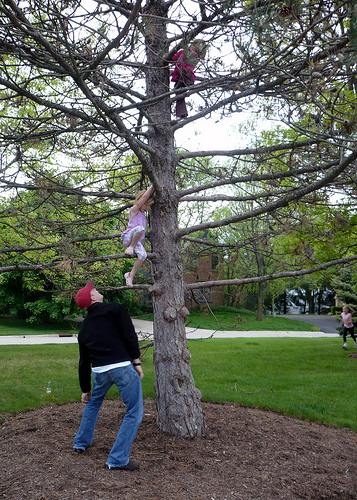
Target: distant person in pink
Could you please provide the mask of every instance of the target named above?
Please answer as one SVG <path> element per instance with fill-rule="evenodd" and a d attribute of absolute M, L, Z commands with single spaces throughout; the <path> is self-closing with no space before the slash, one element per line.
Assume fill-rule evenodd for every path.
<path fill-rule="evenodd" d="M 175 89 L 183 88 L 194 84 L 196 79 L 194 72 L 194 70 L 200 60 L 204 59 L 207 49 L 207 45 L 205 42 L 197 40 L 190 45 L 191 46 L 180 50 L 172 57 L 172 62 L 176 62 L 176 65 L 172 74 L 172 81 L 175 82 Z M 176 105 L 176 117 L 180 119 L 188 117 L 188 113 L 184 96 L 177 98 Z"/>
<path fill-rule="evenodd" d="M 347 349 L 347 337 L 348 333 L 350 334 L 354 342 L 355 347 L 357 348 L 357 343 L 356 338 L 354 332 L 354 328 L 353 324 L 352 315 L 354 312 L 350 307 L 346 306 L 344 306 L 341 315 L 342 319 L 341 324 L 343 324 L 343 328 L 342 332 L 344 343 L 343 348 Z"/>
<path fill-rule="evenodd" d="M 129 213 L 129 221 L 127 229 L 121 234 L 121 236 L 123 243 L 126 247 L 125 254 L 131 256 L 137 255 L 137 259 L 134 264 L 132 270 L 124 275 L 127 286 L 132 287 L 133 285 L 133 280 L 138 270 L 148 255 L 142 243 L 145 237 L 145 233 L 147 225 L 145 213 L 154 202 L 153 196 L 154 189 L 152 185 L 146 190 L 139 192 L 135 199 L 133 207 L 130 208 Z"/>

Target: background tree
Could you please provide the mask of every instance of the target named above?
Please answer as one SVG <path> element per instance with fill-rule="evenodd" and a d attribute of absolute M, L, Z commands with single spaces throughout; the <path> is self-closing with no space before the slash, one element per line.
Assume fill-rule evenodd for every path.
<path fill-rule="evenodd" d="M 130 2 L 107 0 L 82 2 L 77 0 L 20 1 L 2 0 L 0 4 L 0 53 L 1 125 L 0 142 L 2 153 L 0 186 L 9 192 L 37 191 L 44 197 L 43 204 L 32 207 L 31 213 L 42 214 L 43 231 L 23 205 L 18 213 L 18 230 L 26 233 L 26 245 L 7 249 L 1 271 L 53 268 L 57 263 L 35 261 L 34 254 L 46 245 L 54 245 L 52 231 L 45 225 L 47 206 L 55 204 L 57 213 L 65 214 L 67 202 L 76 207 L 76 215 L 60 227 L 67 246 L 72 247 L 71 261 L 74 266 L 86 259 L 81 282 L 99 272 L 98 263 L 123 258 L 124 253 L 94 258 L 87 246 L 77 239 L 101 221 L 114 219 L 120 224 L 137 191 L 150 182 L 155 186 L 156 202 L 152 208 L 150 241 L 153 284 L 139 286 L 152 292 L 154 307 L 154 359 L 159 427 L 174 434 L 195 436 L 203 433 L 204 425 L 199 392 L 194 386 L 185 334 L 185 322 L 188 312 L 184 304 L 185 290 L 211 286 L 206 283 L 185 285 L 182 278 L 181 241 L 204 230 L 213 232 L 219 228 L 276 212 L 326 189 L 334 191 L 338 181 L 345 187 L 352 187 L 357 153 L 355 146 L 355 66 L 356 44 L 353 1 L 225 1 L 153 0 Z M 182 151 L 175 143 L 181 129 L 203 124 L 205 119 L 229 116 L 246 111 L 260 113 L 261 119 L 279 120 L 295 134 L 268 146 L 263 138 L 255 137 L 252 147 L 246 147 L 246 137 L 237 138 L 237 148 L 220 150 L 217 124 L 218 147 L 207 151 Z M 257 185 L 252 209 L 220 219 L 178 227 L 179 203 L 238 202 L 237 197 L 229 193 L 229 186 Z M 170 60 L 179 47 L 185 48 L 198 37 L 208 43 L 208 55 L 197 69 L 197 80 L 193 86 L 175 92 L 170 85 Z M 357 257 L 351 254 L 343 260 L 326 262 L 324 258 L 308 268 L 243 279 L 221 280 L 220 285 L 235 285 L 312 272 Z M 190 105 L 190 117 L 178 122 L 171 117 L 171 106 L 183 92 Z M 193 175 L 192 158 L 197 159 L 193 171 L 201 176 L 201 183 L 180 189 L 180 178 Z M 211 168 L 205 158 L 228 157 L 233 160 L 223 168 Z M 93 237 L 103 242 L 109 227 L 104 226 Z"/>
<path fill-rule="evenodd" d="M 352 266 L 346 266 L 341 268 L 338 274 L 332 279 L 332 284 L 336 293 L 337 299 L 355 311 L 357 310 L 357 303 L 356 280 L 356 272 Z M 342 312 L 342 305 L 341 310 Z"/>

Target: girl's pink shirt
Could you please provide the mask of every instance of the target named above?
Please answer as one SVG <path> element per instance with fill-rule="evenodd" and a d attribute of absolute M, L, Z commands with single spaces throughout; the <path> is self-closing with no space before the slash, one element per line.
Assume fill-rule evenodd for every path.
<path fill-rule="evenodd" d="M 342 312 L 341 315 L 343 322 L 343 323 L 346 328 L 350 328 L 354 326 L 353 325 L 352 317 L 351 313 L 346 313 Z"/>
<path fill-rule="evenodd" d="M 173 56 L 172 61 L 178 61 L 172 74 L 172 81 L 175 82 L 179 79 L 179 71 L 178 66 L 182 68 L 186 68 L 190 70 L 192 73 L 193 77 L 193 81 L 195 81 L 196 77 L 193 71 L 195 67 L 184 60 L 184 53 L 183 49 L 181 49 Z M 194 51 L 190 51 L 194 54 L 198 57 L 196 53 Z"/>
<path fill-rule="evenodd" d="M 145 213 L 140 210 L 138 212 L 135 216 L 131 216 L 131 209 L 130 207 L 129 214 L 129 220 L 127 229 L 121 234 L 122 239 L 123 239 L 125 235 L 131 231 L 134 228 L 141 226 L 144 228 L 144 233 L 140 239 L 139 241 L 141 242 L 144 240 L 145 236 L 145 232 L 147 225 L 147 220 L 145 214 Z"/>

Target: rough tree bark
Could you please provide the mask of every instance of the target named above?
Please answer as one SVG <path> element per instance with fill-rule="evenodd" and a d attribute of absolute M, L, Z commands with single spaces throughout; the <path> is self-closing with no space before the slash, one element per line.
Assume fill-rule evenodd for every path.
<path fill-rule="evenodd" d="M 188 315 L 184 300 L 184 284 L 182 278 L 183 274 L 180 243 L 172 230 L 176 223 L 177 200 L 169 193 L 163 202 L 157 203 L 153 209 L 152 228 L 153 235 L 152 240 L 153 249 L 157 256 L 152 265 L 155 282 L 154 291 L 154 354 L 155 390 L 157 398 L 158 426 L 164 431 L 178 435 L 200 436 L 204 431 L 204 419 L 200 403 L 201 393 L 196 389 L 190 367 L 190 355 L 187 344 L 185 329 L 185 321 Z"/>
<path fill-rule="evenodd" d="M 171 109 L 169 96 L 147 110 L 150 125 L 148 144 L 156 152 L 151 157 L 149 162 L 159 187 L 160 194 L 152 208 L 150 240 L 155 257 L 152 263 L 152 272 L 155 284 L 153 288 L 154 320 L 154 355 L 155 389 L 157 398 L 158 422 L 159 428 L 172 434 L 192 437 L 201 435 L 204 431 L 204 418 L 200 402 L 201 394 L 195 387 L 190 365 L 190 355 L 186 339 L 185 321 L 189 313 L 185 306 L 184 293 L 183 271 L 180 241 L 178 237 L 177 215 L 179 199 L 175 184 L 176 163 L 173 132 L 170 123 Z M 146 80 L 148 99 L 163 95 L 169 87 L 169 68 L 163 57 L 168 48 L 165 20 L 168 11 L 164 1 L 151 2 L 147 11 L 148 17 L 145 35 L 148 66 L 157 68 L 155 72 L 148 72 Z"/>

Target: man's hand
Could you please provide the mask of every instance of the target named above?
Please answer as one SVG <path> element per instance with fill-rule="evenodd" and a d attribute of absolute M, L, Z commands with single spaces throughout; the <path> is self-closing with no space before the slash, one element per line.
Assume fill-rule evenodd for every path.
<path fill-rule="evenodd" d="M 82 393 L 81 400 L 81 402 L 85 404 L 89 401 L 91 394 L 91 392 L 86 392 L 88 393 Z"/>
<path fill-rule="evenodd" d="M 138 366 L 134 366 L 134 368 L 137 372 L 139 375 L 139 376 L 141 380 L 144 376 L 143 369 L 142 371 L 142 366 L 140 365 Z"/>
<path fill-rule="evenodd" d="M 135 371 L 139 374 L 140 379 L 141 379 L 145 376 L 144 375 L 142 368 L 140 359 L 139 358 L 137 359 L 132 360 Z"/>

